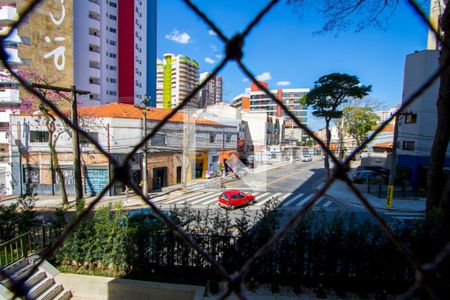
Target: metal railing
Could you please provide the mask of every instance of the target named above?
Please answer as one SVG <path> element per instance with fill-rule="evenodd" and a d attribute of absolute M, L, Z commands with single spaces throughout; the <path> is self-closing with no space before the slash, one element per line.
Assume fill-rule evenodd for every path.
<path fill-rule="evenodd" d="M 38 253 L 44 249 L 50 244 L 52 236 L 52 227 L 45 225 L 35 228 L 8 241 L 0 244 L 0 268 L 4 268 L 14 263 L 23 258 L 31 256 Z"/>
<path fill-rule="evenodd" d="M 419 96 L 437 80 L 448 68 L 450 60 L 442 61 L 439 68 L 416 92 L 411 95 L 391 117 L 381 124 L 377 130 L 349 155 L 345 161 L 340 162 L 326 146 L 324 142 L 315 136 L 311 130 L 306 126 L 278 99 L 271 94 L 269 90 L 260 84 L 242 59 L 243 55 L 242 47 L 249 34 L 255 27 L 280 1 L 272 0 L 265 6 L 242 32 L 228 38 L 211 19 L 198 7 L 189 0 L 182 1 L 204 22 L 212 29 L 225 46 L 224 58 L 218 63 L 208 77 L 190 93 L 187 97 L 162 120 L 153 129 L 140 143 L 136 145 L 123 161 L 119 161 L 106 150 L 85 131 L 75 124 L 38 90 L 34 89 L 26 79 L 20 76 L 8 62 L 8 56 L 5 50 L 5 42 L 7 36 L 0 37 L 0 57 L 5 67 L 28 92 L 35 96 L 53 112 L 54 116 L 60 119 L 72 129 L 76 130 L 102 154 L 108 158 L 114 170 L 113 175 L 109 183 L 97 196 L 65 229 L 55 242 L 42 251 L 41 261 L 33 268 L 37 268 L 42 261 L 50 257 L 96 205 L 113 185 L 117 181 L 129 186 L 150 207 L 161 217 L 170 229 L 177 233 L 178 237 L 208 262 L 211 267 L 226 284 L 219 298 L 223 299 L 227 297 L 233 292 L 241 299 L 246 299 L 246 288 L 244 284 L 244 280 L 257 260 L 272 248 L 279 240 L 285 236 L 295 223 L 305 215 L 324 194 L 336 179 L 344 181 L 380 226 L 397 248 L 407 259 L 416 273 L 415 283 L 401 297 L 406 298 L 416 295 L 420 289 L 424 289 L 431 298 L 436 298 L 435 292 L 426 279 L 436 274 L 438 268 L 449 255 L 450 251 L 450 243 L 431 261 L 426 264 L 421 264 L 405 243 L 399 239 L 384 220 L 369 203 L 346 175 L 350 161 L 356 155 L 390 122 L 410 105 Z M 323 152 L 329 155 L 335 166 L 332 176 L 322 186 L 313 197 L 309 199 L 301 209 L 297 212 L 261 247 L 249 258 L 244 263 L 239 271 L 233 274 L 228 273 L 223 266 L 206 251 L 181 228 L 168 217 L 142 192 L 141 188 L 130 180 L 130 162 L 132 158 L 177 112 L 186 107 L 199 91 L 231 61 L 236 63 L 240 70 L 292 119 L 295 124 L 305 132 L 322 148 Z M 12 29 L 18 28 L 43 0 L 30 1 L 29 6 L 23 11 L 19 20 L 12 24 Z M 430 29 L 435 30 L 419 7 L 413 0 L 407 1 L 422 21 L 428 25 Z M 19 288 L 27 278 L 23 278 L 21 282 L 16 282 L 14 291 L 17 296 L 22 296 L 24 291 Z M 0 271 L 6 277 L 6 272 Z"/>

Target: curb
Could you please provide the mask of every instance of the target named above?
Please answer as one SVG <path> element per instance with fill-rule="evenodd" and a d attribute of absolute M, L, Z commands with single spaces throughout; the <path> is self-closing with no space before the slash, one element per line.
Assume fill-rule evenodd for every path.
<path fill-rule="evenodd" d="M 400 208 L 388 208 L 375 206 L 371 204 L 367 197 L 365 197 L 366 199 L 372 207 L 376 210 L 384 213 L 388 212 L 392 212 L 417 213 L 425 213 L 425 210 L 402 209 Z M 328 193 L 328 191 L 324 193 L 324 197 L 325 196 L 345 206 L 351 206 L 365 210 L 367 210 L 365 206 L 361 202 L 349 201 L 343 201 L 340 199 Z M 315 191 L 318 191 L 321 184 L 319 184 L 319 185 L 315 187 Z M 400 201 L 402 200 L 397 200 L 393 199 L 393 201 Z M 364 193 L 363 196 L 365 196 Z"/>

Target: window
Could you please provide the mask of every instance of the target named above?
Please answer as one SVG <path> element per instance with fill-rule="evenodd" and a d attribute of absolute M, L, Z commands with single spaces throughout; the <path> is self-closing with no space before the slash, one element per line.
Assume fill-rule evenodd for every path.
<path fill-rule="evenodd" d="M 110 28 L 109 31 L 113 33 L 116 33 L 117 30 L 114 28 Z"/>
<path fill-rule="evenodd" d="M 111 53 L 110 52 L 109 57 L 114 58 L 118 57 L 117 56 L 115 53 Z"/>
<path fill-rule="evenodd" d="M 415 142 L 413 141 L 403 141 L 403 150 L 412 151 L 414 151 L 415 147 Z"/>
<path fill-rule="evenodd" d="M 209 136 L 209 142 L 211 143 L 215 143 L 216 138 L 216 134 L 214 133 L 210 133 Z"/>
<path fill-rule="evenodd" d="M 117 20 L 117 17 L 114 15 L 109 15 L 109 18 L 112 20 Z"/>
<path fill-rule="evenodd" d="M 226 141 L 227 143 L 231 142 L 231 140 L 232 134 L 230 133 L 226 133 Z"/>
<path fill-rule="evenodd" d="M 155 136 L 151 138 L 151 146 L 162 146 L 166 145 L 166 138 L 165 136 L 160 134 L 156 134 Z"/>
<path fill-rule="evenodd" d="M 405 124 L 412 124 L 417 122 L 417 114 L 412 114 L 413 113 L 409 114 L 406 114 L 405 117 Z"/>
<path fill-rule="evenodd" d="M 109 44 L 112 45 L 116 45 L 116 41 L 112 40 L 110 40 Z"/>
<path fill-rule="evenodd" d="M 115 3 L 111 1 L 110 3 L 109 1 L 109 5 L 112 7 L 116 8 L 117 7 L 116 3 Z"/>
<path fill-rule="evenodd" d="M 87 132 L 87 133 L 91 138 L 97 142 L 98 142 L 98 132 Z M 86 144 L 90 143 L 85 137 L 80 135 L 80 144 Z"/>
<path fill-rule="evenodd" d="M 46 131 L 30 131 L 30 142 L 33 143 L 43 143 L 48 142 L 49 138 L 49 133 Z"/>

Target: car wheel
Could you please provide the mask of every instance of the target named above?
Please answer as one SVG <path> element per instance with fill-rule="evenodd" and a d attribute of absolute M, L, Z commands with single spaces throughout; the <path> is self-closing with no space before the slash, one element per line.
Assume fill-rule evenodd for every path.
<path fill-rule="evenodd" d="M 251 205 L 252 203 L 252 205 L 256 203 L 256 201 L 254 197 L 250 202 Z"/>
<path fill-rule="evenodd" d="M 233 206 L 230 206 L 230 210 L 235 210 L 236 206 L 235 208 L 235 205 L 231 205 Z"/>

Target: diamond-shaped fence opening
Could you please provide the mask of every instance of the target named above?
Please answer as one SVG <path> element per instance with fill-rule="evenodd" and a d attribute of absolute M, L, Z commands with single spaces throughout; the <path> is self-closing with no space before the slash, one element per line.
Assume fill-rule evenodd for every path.
<path fill-rule="evenodd" d="M 146 135 L 132 150 L 123 161 L 119 161 L 106 150 L 90 135 L 79 126 L 71 121 L 50 99 L 48 95 L 33 87 L 30 81 L 17 71 L 11 63 L 9 54 L 7 50 L 7 39 L 38 7 L 43 0 L 30 1 L 29 6 L 21 12 L 20 18 L 12 24 L 9 36 L 3 36 L 0 40 L 1 48 L 0 57 L 5 68 L 28 93 L 37 98 L 44 104 L 54 117 L 60 119 L 69 129 L 76 130 L 82 138 L 90 143 L 102 154 L 108 159 L 114 170 L 114 175 L 108 184 L 96 197 L 65 229 L 52 245 L 42 252 L 40 261 L 34 268 L 30 274 L 46 259 L 52 256 L 65 240 L 76 228 L 113 185 L 117 181 L 128 186 L 157 214 L 162 218 L 169 229 L 176 233 L 183 242 L 197 252 L 199 256 L 203 258 L 226 284 L 219 298 L 225 298 L 233 292 L 240 298 L 246 298 L 245 278 L 258 258 L 262 256 L 287 234 L 294 224 L 302 218 L 315 204 L 333 183 L 337 179 L 344 181 L 370 213 L 397 248 L 407 259 L 416 273 L 416 282 L 402 297 L 411 297 L 420 289 L 425 289 L 430 297 L 436 297 L 435 293 L 427 280 L 430 276 L 444 260 L 448 258 L 450 251 L 450 244 L 443 248 L 441 252 L 431 261 L 426 264 L 421 264 L 405 243 L 399 239 L 384 220 L 369 203 L 354 185 L 346 176 L 350 160 L 368 144 L 386 125 L 403 111 L 447 70 L 449 64 L 448 60 L 441 64 L 440 68 L 413 94 L 402 105 L 392 116 L 378 127 L 373 134 L 360 145 L 342 162 L 337 159 L 323 141 L 316 137 L 310 129 L 306 126 L 278 99 L 272 95 L 268 89 L 260 84 L 252 73 L 242 61 L 243 53 L 242 47 L 248 35 L 272 8 L 280 2 L 276 0 L 270 1 L 267 5 L 251 22 L 242 32 L 230 38 L 220 31 L 218 26 L 194 4 L 189 0 L 184 0 L 185 4 L 216 33 L 225 46 L 225 56 L 206 79 L 198 86 L 175 108 Z M 279 229 L 275 233 L 267 242 L 248 258 L 237 273 L 229 274 L 219 262 L 199 245 L 195 240 L 157 207 L 130 178 L 130 162 L 133 157 L 177 112 L 186 107 L 199 91 L 231 61 L 235 62 L 246 76 L 272 99 L 295 124 L 307 133 L 310 138 L 314 140 L 331 159 L 335 166 L 332 176 L 324 183 L 314 196 Z M 14 282 L 12 288 L 16 296 L 21 296 L 25 294 L 24 283 L 29 277 L 18 280 L 10 277 L 3 269 L 0 274 Z M 411 0 L 410 4 L 415 10 L 418 16 L 432 29 L 433 27 L 415 2 Z M 237 164 L 230 159 L 231 168 L 239 168 Z M 62 64 L 55 54 L 55 64 Z"/>

